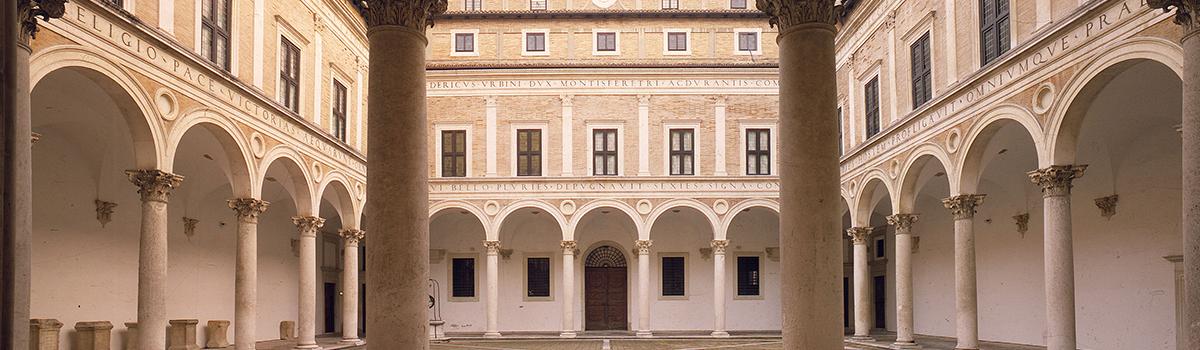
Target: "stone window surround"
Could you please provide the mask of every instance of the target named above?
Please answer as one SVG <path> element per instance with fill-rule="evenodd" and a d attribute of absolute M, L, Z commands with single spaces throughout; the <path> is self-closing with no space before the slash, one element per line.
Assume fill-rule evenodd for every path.
<path fill-rule="evenodd" d="M 480 302 L 480 271 L 486 271 L 487 267 L 483 265 L 485 262 L 480 257 L 479 253 L 448 253 L 445 258 L 447 273 L 447 283 L 445 289 L 448 302 Z M 473 277 L 474 283 L 474 297 L 453 297 L 454 264 L 452 260 L 456 258 L 470 258 L 475 260 Z"/>
<path fill-rule="evenodd" d="M 912 44 L 926 33 L 929 33 L 929 49 L 931 69 L 930 72 L 930 86 L 931 96 L 935 97 L 939 95 L 938 73 L 936 67 L 937 61 L 933 59 L 936 55 L 937 43 L 937 36 L 934 29 L 934 24 L 936 17 L 936 11 L 931 10 L 924 16 L 911 28 L 900 37 L 901 42 L 905 43 L 906 47 L 911 48 Z M 933 101 L 932 97 L 928 103 Z M 900 54 L 896 57 L 903 57 Z M 911 57 L 911 53 L 906 57 Z M 892 101 L 893 105 L 897 101 Z"/>
<path fill-rule="evenodd" d="M 480 56 L 479 50 L 480 46 L 479 43 L 480 31 L 477 29 L 470 29 L 468 30 L 451 30 L 449 36 L 450 52 L 450 56 L 453 57 Z M 472 51 L 468 52 L 458 52 L 457 49 L 456 41 L 458 34 L 472 34 L 472 40 L 473 42 Z"/>
<path fill-rule="evenodd" d="M 874 136 L 883 135 L 883 130 L 887 129 L 888 123 L 883 112 L 883 100 L 882 102 L 884 84 L 882 72 L 882 60 L 875 60 L 867 69 L 853 71 L 859 75 L 853 77 L 856 83 L 851 85 L 856 86 L 858 90 L 862 90 L 854 96 L 855 100 L 850 102 L 851 105 L 858 107 L 856 113 L 850 115 L 849 119 L 857 131 L 862 131 L 855 134 L 850 146 L 853 148 L 859 144 L 871 138 L 866 135 L 866 95 L 865 86 L 873 79 L 879 78 L 878 83 L 880 87 L 877 94 L 880 120 L 879 128 L 880 132 Z M 861 136 L 861 140 L 857 139 Z"/>
<path fill-rule="evenodd" d="M 730 295 L 733 300 L 765 300 L 765 292 L 769 289 L 763 284 L 765 273 L 766 259 L 762 251 L 736 251 L 726 255 L 732 257 L 732 259 L 727 258 L 725 263 L 734 265 L 732 269 L 727 268 L 728 280 L 733 282 L 726 284 L 732 288 Z M 739 257 L 757 257 L 759 262 L 758 266 L 759 278 L 759 290 L 757 295 L 738 295 L 737 291 L 738 285 L 737 275 L 738 273 L 738 267 L 737 265 Z"/>
<path fill-rule="evenodd" d="M 693 45 L 692 44 L 692 36 L 691 29 L 679 28 L 666 28 L 662 30 L 662 39 L 663 47 L 662 51 L 664 56 L 687 56 L 692 54 Z M 669 35 L 673 33 L 683 33 L 685 37 L 686 50 L 680 51 L 673 51 L 669 50 Z"/>
<path fill-rule="evenodd" d="M 778 136 L 778 120 L 738 120 L 739 128 L 739 149 L 740 167 L 739 173 L 743 176 L 775 176 L 778 172 L 778 151 L 779 147 Z M 746 142 L 748 129 L 769 129 L 771 136 L 771 174 L 767 175 L 747 175 L 745 170 L 747 166 L 747 147 Z"/>
<path fill-rule="evenodd" d="M 624 132 L 625 126 L 624 121 L 586 121 L 586 134 L 587 140 L 586 144 L 587 164 L 587 172 L 588 176 L 599 176 L 595 175 L 594 144 L 595 140 L 594 131 L 598 129 L 617 129 L 617 174 L 604 177 L 610 177 L 614 176 L 618 177 L 626 175 L 625 166 L 625 141 L 626 137 Z"/>
<path fill-rule="evenodd" d="M 754 56 L 763 54 L 763 43 L 762 28 L 735 28 L 733 31 L 734 34 L 733 39 L 733 54 L 737 56 L 745 56 L 749 55 Z M 756 45 L 756 50 L 752 51 L 744 51 L 740 50 L 740 35 L 744 33 L 755 33 L 757 42 Z"/>
<path fill-rule="evenodd" d="M 230 61 L 230 67 L 228 71 L 232 76 L 239 76 L 239 52 L 240 42 L 239 38 L 240 34 L 238 19 L 241 14 L 240 7 L 237 1 L 230 0 L 230 27 L 229 40 L 230 46 L 228 54 Z M 194 0 L 194 31 L 193 35 L 194 39 L 194 44 L 193 48 L 196 54 L 201 54 L 202 46 L 202 6 L 201 1 L 208 1 L 206 0 Z M 208 62 L 212 64 L 216 64 L 205 60 L 202 62 Z M 132 3 L 126 6 L 132 7 Z M 220 70 L 224 70 L 223 66 Z"/>
<path fill-rule="evenodd" d="M 443 177 L 441 164 L 442 144 L 442 131 L 451 131 L 460 130 L 465 131 L 466 145 L 466 178 L 472 177 L 473 170 L 471 164 L 473 156 L 473 124 L 460 122 L 453 123 L 435 123 L 435 157 L 439 166 L 434 167 L 436 171 L 435 177 L 439 178 Z"/>
<path fill-rule="evenodd" d="M 656 281 L 659 283 L 652 283 L 657 291 L 657 300 L 662 301 L 684 301 L 689 300 L 692 289 L 691 285 L 694 280 L 689 276 L 692 269 L 690 255 L 688 252 L 659 252 L 657 255 L 658 269 L 652 268 L 651 276 L 652 282 Z M 684 261 L 684 295 L 680 296 L 663 296 L 662 283 L 663 279 L 662 272 L 662 259 L 666 257 L 681 257 Z"/>
<path fill-rule="evenodd" d="M 672 175 L 675 176 L 699 176 L 702 172 L 700 158 L 703 155 L 700 129 L 701 121 L 697 119 L 695 120 L 666 120 L 662 121 L 662 154 L 663 174 L 671 177 L 671 137 L 670 133 L 672 129 L 691 129 L 693 133 L 693 175 Z"/>
<path fill-rule="evenodd" d="M 276 22 L 277 42 L 281 46 L 284 39 L 296 46 L 300 51 L 300 84 L 297 111 L 296 113 L 302 115 L 304 104 L 303 103 L 306 91 L 303 87 L 304 83 L 303 78 L 303 68 L 305 52 L 310 42 L 288 22 L 278 14 L 275 18 Z M 282 78 L 276 74 L 276 86 L 274 99 L 279 100 L 282 96 L 279 88 L 283 85 Z M 275 62 L 276 73 L 282 69 L 280 66 L 281 59 L 277 58 Z M 278 46 L 276 52 L 280 52 Z"/>
<path fill-rule="evenodd" d="M 550 56 L 551 46 L 551 37 L 549 29 L 528 29 L 522 31 L 521 40 L 522 56 Z M 544 51 L 528 51 L 528 34 L 543 34 L 544 42 Z"/>
<path fill-rule="evenodd" d="M 518 148 L 517 141 L 517 134 L 518 130 L 528 129 L 539 130 L 541 134 L 541 144 L 540 148 L 541 152 L 541 171 L 539 176 L 521 176 L 534 178 L 547 176 L 548 164 L 547 150 L 549 137 L 548 130 L 549 122 L 545 121 L 524 121 L 510 123 L 510 164 L 511 176 L 518 177 L 518 157 L 517 152 Z M 620 135 L 617 140 L 620 141 Z M 468 150 L 470 147 L 468 142 Z"/>
<path fill-rule="evenodd" d="M 554 302 L 558 284 L 555 276 L 562 272 L 556 272 L 556 270 L 561 263 L 558 261 L 562 260 L 555 257 L 561 257 L 561 252 L 528 252 L 523 254 L 523 264 L 521 268 L 522 272 L 522 300 L 528 302 Z M 528 291 L 529 282 L 528 269 L 528 262 L 530 258 L 548 258 L 550 263 L 549 278 L 549 297 L 530 297 Z"/>
<path fill-rule="evenodd" d="M 619 30 L 596 28 L 592 30 L 592 38 L 593 56 L 619 56 L 621 51 L 621 34 Z M 598 35 L 602 33 L 613 33 L 615 36 L 615 51 L 599 51 L 598 42 Z"/>

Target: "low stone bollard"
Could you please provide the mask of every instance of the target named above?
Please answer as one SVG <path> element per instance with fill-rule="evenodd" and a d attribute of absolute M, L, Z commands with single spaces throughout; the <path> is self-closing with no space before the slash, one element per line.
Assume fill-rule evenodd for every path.
<path fill-rule="evenodd" d="M 30 340 L 31 350 L 59 350 L 59 339 L 61 331 L 62 323 L 55 319 L 30 319 Z"/>
<path fill-rule="evenodd" d="M 294 340 L 297 338 L 296 333 L 296 325 L 294 321 L 281 321 L 279 327 L 279 340 Z"/>
<path fill-rule="evenodd" d="M 111 331 L 113 327 L 111 323 L 107 321 L 88 321 L 86 322 L 77 322 L 74 327 L 76 331 L 76 337 L 75 350 L 111 350 Z"/>
<path fill-rule="evenodd" d="M 211 320 L 207 322 L 206 333 L 206 339 L 205 348 L 216 349 L 229 347 L 231 345 L 228 341 L 227 335 L 230 321 L 224 320 Z"/>
<path fill-rule="evenodd" d="M 180 320 L 170 320 L 168 330 L 168 350 L 199 350 L 200 348 L 197 342 L 197 337 L 196 328 L 199 320 L 194 319 L 182 319 Z"/>
<path fill-rule="evenodd" d="M 125 338 L 125 343 L 124 350 L 138 350 L 138 333 L 137 322 L 125 322 L 124 324 L 126 328 Z"/>

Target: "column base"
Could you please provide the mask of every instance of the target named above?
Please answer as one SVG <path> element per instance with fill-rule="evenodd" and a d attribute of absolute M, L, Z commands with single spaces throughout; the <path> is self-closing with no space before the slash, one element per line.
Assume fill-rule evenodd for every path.
<path fill-rule="evenodd" d="M 914 342 L 896 342 L 892 344 L 892 349 L 922 349 L 922 346 Z"/>
<path fill-rule="evenodd" d="M 311 343 L 313 344 L 299 344 L 295 347 L 293 349 L 315 350 L 319 350 L 322 349 L 320 346 L 315 343 Z"/>
<path fill-rule="evenodd" d="M 355 338 L 351 338 L 349 339 L 345 339 L 339 340 L 340 345 L 341 344 L 347 344 L 356 346 L 366 344 L 361 339 Z"/>
<path fill-rule="evenodd" d="M 563 338 L 574 338 L 577 336 L 576 332 L 572 331 L 564 331 L 560 333 L 560 337 Z"/>
<path fill-rule="evenodd" d="M 718 331 L 713 331 L 710 335 L 710 336 L 718 338 L 726 338 L 731 337 L 729 333 L 725 331 L 721 331 L 717 330 Z"/>
<path fill-rule="evenodd" d="M 866 336 L 854 335 L 849 338 L 849 339 L 855 341 L 875 341 L 875 339 L 870 336 Z"/>
<path fill-rule="evenodd" d="M 647 330 L 637 330 L 635 334 L 636 337 L 645 338 L 652 337 L 653 335 L 651 331 Z"/>
<path fill-rule="evenodd" d="M 502 336 L 501 333 L 497 332 L 488 332 L 484 333 L 483 337 L 488 338 L 498 338 Z"/>

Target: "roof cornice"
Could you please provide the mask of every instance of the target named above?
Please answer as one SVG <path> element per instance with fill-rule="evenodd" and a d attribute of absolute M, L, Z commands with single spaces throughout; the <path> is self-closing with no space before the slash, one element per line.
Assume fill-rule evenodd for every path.
<path fill-rule="evenodd" d="M 755 10 L 729 10 L 725 9 L 689 10 L 540 10 L 466 11 L 449 11 L 434 18 L 441 20 L 468 19 L 578 19 L 601 18 L 711 18 L 767 19 L 768 17 L 765 13 Z"/>

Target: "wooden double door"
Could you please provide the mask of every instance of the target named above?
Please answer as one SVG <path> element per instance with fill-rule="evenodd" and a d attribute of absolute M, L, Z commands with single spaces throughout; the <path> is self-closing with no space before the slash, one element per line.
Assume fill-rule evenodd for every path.
<path fill-rule="evenodd" d="M 627 267 L 585 267 L 585 330 L 628 330 L 628 304 Z"/>

